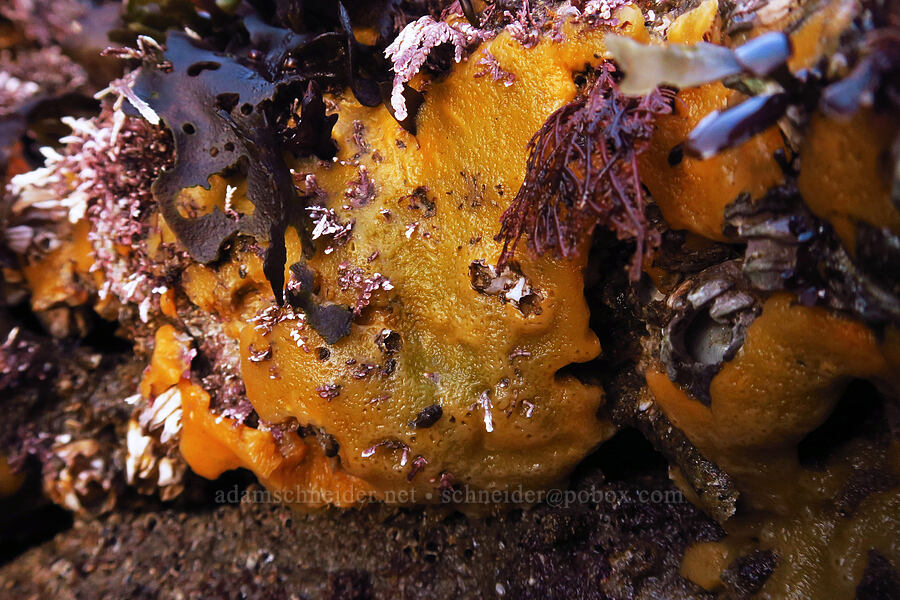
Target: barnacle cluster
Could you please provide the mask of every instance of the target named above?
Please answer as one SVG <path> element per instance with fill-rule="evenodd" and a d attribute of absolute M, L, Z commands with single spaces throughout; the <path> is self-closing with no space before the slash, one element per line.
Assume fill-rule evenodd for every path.
<path fill-rule="evenodd" d="M 900 359 L 900 52 L 897 1 L 887 0 L 757 3 L 708 1 L 664 11 L 618 1 L 555 2 L 385 3 L 380 13 L 350 2 L 327 8 L 305 2 L 208 10 L 184 17 L 189 29 L 165 33 L 133 22 L 132 46 L 106 52 L 131 62 L 128 72 L 107 87 L 101 116 L 65 120 L 71 129 L 36 171 L 14 166 L 3 207 L 3 301 L 13 304 L 27 291 L 33 312 L 59 337 L 85 336 L 95 316 L 116 323 L 148 361 L 138 390 L 122 400 L 129 413 L 119 457 L 127 484 L 167 499 L 180 493 L 187 467 L 208 479 L 242 466 L 288 501 L 301 506 L 440 503 L 453 490 L 541 489 L 563 482 L 576 465 L 622 427 L 636 427 L 667 457 L 672 479 L 728 532 L 724 540 L 696 545 L 685 555 L 683 574 L 710 591 L 722 588 L 724 567 L 744 565 L 760 574 L 752 591 L 766 597 L 849 597 L 872 565 L 900 565 L 900 496 L 896 424 Z M 88 473 L 80 467 L 100 444 L 84 438 L 43 448 L 59 466 L 46 486 L 75 510 L 94 487 L 100 512 L 113 501 L 109 459 Z M 28 345 L 13 330 L 0 347 L 0 392 L 26 376 L 52 377 L 29 360 Z M 28 93 L 11 79 L 4 87 L 10 95 Z"/>

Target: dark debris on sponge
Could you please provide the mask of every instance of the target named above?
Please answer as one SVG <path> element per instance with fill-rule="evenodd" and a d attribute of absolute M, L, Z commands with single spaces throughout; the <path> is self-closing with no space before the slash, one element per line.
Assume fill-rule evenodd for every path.
<path fill-rule="evenodd" d="M 338 304 L 319 304 L 314 297 L 315 283 L 315 274 L 307 265 L 301 262 L 297 262 L 290 267 L 291 277 L 287 286 L 287 301 L 292 307 L 303 310 L 306 315 L 307 322 L 330 346 L 349 334 L 354 314 L 349 307 Z"/>
<path fill-rule="evenodd" d="M 275 115 L 284 108 L 278 106 L 278 89 L 289 82 L 273 83 L 231 57 L 199 47 L 187 34 L 172 32 L 167 39 L 167 48 L 158 55 L 146 57 L 133 90 L 158 113 L 174 137 L 176 156 L 174 167 L 162 173 L 153 185 L 153 193 L 167 222 L 194 259 L 206 263 L 216 260 L 225 241 L 239 232 L 269 243 L 263 267 L 277 299 L 281 303 L 285 260 L 284 233 L 289 223 L 296 218 L 298 198 L 283 152 L 290 150 L 297 154 L 324 154 L 323 158 L 334 152 L 334 146 L 323 142 L 323 130 L 330 141 L 330 131 L 336 119 L 326 116 L 319 88 L 315 82 L 308 82 L 302 105 L 307 109 L 296 126 L 283 132 L 277 130 L 281 122 Z M 196 218 L 186 218 L 178 211 L 176 200 L 180 190 L 197 186 L 209 187 L 210 176 L 235 168 L 245 169 L 248 183 L 248 197 L 255 207 L 253 214 L 234 219 L 217 208 L 210 213 Z"/>
<path fill-rule="evenodd" d="M 279 305 L 283 302 L 285 250 L 283 237 L 287 225 L 297 225 L 307 252 L 313 251 L 302 197 L 297 195 L 284 154 L 331 159 L 338 148 L 330 137 L 337 115 L 327 115 L 321 89 L 350 87 L 360 102 L 371 107 L 382 102 L 381 84 L 391 79 L 382 49 L 399 24 L 417 17 L 426 7 L 401 8 L 398 2 L 388 1 L 377 12 L 359 2 L 326 4 L 300 1 L 242 4 L 233 16 L 211 6 L 208 19 L 196 25 L 202 33 L 169 31 L 164 50 L 145 54 L 132 91 L 160 116 L 176 141 L 175 167 L 161 174 L 152 188 L 166 221 L 194 259 L 206 263 L 217 260 L 225 242 L 240 232 L 268 244 L 263 267 Z M 234 218 L 215 207 L 211 213 L 190 219 L 179 214 L 175 198 L 184 189 L 197 186 L 208 188 L 211 175 L 242 170 L 248 181 L 248 198 L 255 208 L 253 214 Z M 354 35 L 354 16 L 360 26 L 373 25 L 380 35 L 374 45 L 362 45 Z M 294 98 L 303 93 L 300 115 Z"/>

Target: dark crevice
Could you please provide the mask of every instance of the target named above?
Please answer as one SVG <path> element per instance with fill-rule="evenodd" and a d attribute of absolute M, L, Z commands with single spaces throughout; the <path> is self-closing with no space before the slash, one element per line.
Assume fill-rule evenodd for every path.
<path fill-rule="evenodd" d="M 850 441 L 861 436 L 871 436 L 872 432 L 887 431 L 883 413 L 883 401 L 876 387 L 868 381 L 854 380 L 847 387 L 831 414 L 824 423 L 807 435 L 798 445 L 798 455 L 801 465 L 808 467 L 824 467 L 828 460 L 837 450 Z"/>
<path fill-rule="evenodd" d="M 29 460 L 25 468 L 26 478 L 20 490 L 8 498 L 0 498 L 0 566 L 4 565 L 29 549 L 48 541 L 58 534 L 70 529 L 73 524 L 72 514 L 51 502 L 44 496 L 41 485 L 40 470 L 36 460 Z"/>
<path fill-rule="evenodd" d="M 648 473 L 664 471 L 667 467 L 667 461 L 636 428 L 626 427 L 619 431 L 609 440 L 602 444 L 598 450 L 581 462 L 571 478 L 576 482 L 583 476 L 601 471 L 607 481 L 617 481 L 632 480 Z"/>
<path fill-rule="evenodd" d="M 118 324 L 108 322 L 98 317 L 95 324 L 87 335 L 80 342 L 81 345 L 89 347 L 94 350 L 106 354 L 110 354 L 121 355 L 131 353 L 134 346 L 133 342 L 117 335 Z"/>
<path fill-rule="evenodd" d="M 585 296 L 590 312 L 590 327 L 599 338 L 601 345 L 601 355 L 595 359 L 584 363 L 573 363 L 559 370 L 555 376 L 572 375 L 581 382 L 603 386 L 606 400 L 597 418 L 608 419 L 615 404 L 629 401 L 624 396 L 636 392 L 643 383 L 643 377 L 633 377 L 641 350 L 639 341 L 647 332 L 637 313 L 634 296 L 627 274 L 627 266 L 633 255 L 635 246 L 634 241 L 619 241 L 613 232 L 599 230 L 594 233 L 594 241 L 585 271 Z M 633 479 L 652 472 L 665 471 L 667 463 L 664 457 L 638 429 L 626 425 L 596 451 L 581 462 L 572 477 L 575 482 L 580 476 L 601 470 L 607 480 Z M 609 385 L 616 378 L 617 385 Z"/>

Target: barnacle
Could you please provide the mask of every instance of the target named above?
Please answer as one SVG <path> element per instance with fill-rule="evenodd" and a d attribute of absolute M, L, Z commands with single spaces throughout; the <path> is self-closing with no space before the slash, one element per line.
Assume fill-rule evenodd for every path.
<path fill-rule="evenodd" d="M 726 261 L 703 271 L 680 285 L 667 299 L 667 305 L 675 313 L 668 321 L 660 351 L 660 359 L 667 367 L 667 373 L 671 381 L 679 383 L 706 404 L 710 403 L 709 386 L 713 378 L 725 363 L 733 359 L 743 345 L 747 328 L 760 312 L 758 292 L 743 278 L 741 265 L 734 261 Z"/>
<path fill-rule="evenodd" d="M 111 85 L 100 117 L 66 120 L 72 131 L 39 169 L 14 175 L 4 209 L 4 290 L 30 289 L 32 310 L 57 337 L 84 336 L 94 315 L 118 322 L 148 363 L 119 432 L 125 443 L 69 437 L 46 446 L 45 488 L 57 501 L 77 511 L 108 512 L 123 483 L 169 500 L 182 492 L 187 468 L 208 479 L 241 467 L 296 506 L 443 503 L 454 488 L 485 490 L 541 489 L 557 484 L 620 427 L 636 426 L 669 461 L 672 480 L 728 534 L 687 551 L 681 572 L 704 589 L 771 596 L 848 597 L 898 560 L 898 485 L 895 405 L 900 387 L 900 210 L 897 203 L 897 3 L 849 0 L 767 6 L 706 0 L 690 10 L 652 16 L 631 3 L 575 0 L 563 3 L 457 3 L 440 13 L 389 2 L 381 15 L 362 20 L 357 6 L 279 3 L 270 10 L 213 11 L 189 33 L 146 30 L 134 49 L 114 52 L 142 65 Z M 11 329 L 0 348 L 0 391 L 53 375 L 30 342 Z"/>

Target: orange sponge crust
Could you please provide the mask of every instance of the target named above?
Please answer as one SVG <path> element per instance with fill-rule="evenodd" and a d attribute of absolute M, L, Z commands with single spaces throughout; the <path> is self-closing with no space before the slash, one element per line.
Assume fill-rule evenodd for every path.
<path fill-rule="evenodd" d="M 658 129 L 652 145 L 639 160 L 642 179 L 671 228 L 687 230 L 713 240 L 727 241 L 723 233 L 724 208 L 743 192 L 755 199 L 785 179 L 773 155 L 777 150 L 788 151 L 778 127 L 773 127 L 738 146 L 703 161 L 679 153 L 679 147 L 702 118 L 715 110 L 723 110 L 739 102 L 744 96 L 718 83 L 709 84 L 679 91 L 674 114 L 658 118 Z M 850 119 L 842 120 L 814 113 L 799 150 L 802 166 L 798 186 L 810 210 L 830 222 L 850 252 L 855 251 L 855 227 L 860 221 L 900 232 L 900 212 L 890 201 L 889 174 L 885 172 L 890 146 L 898 130 L 897 120 L 887 116 L 878 117 L 867 111 L 861 111 Z M 834 54 L 842 32 L 846 29 L 858 8 L 853 0 L 836 0 L 817 9 L 790 34 L 793 53 L 788 65 L 795 70 L 811 67 L 823 56 Z M 678 18 L 669 28 L 667 41 L 671 43 L 722 42 L 715 0 L 709 0 Z M 749 35 L 760 35 L 767 28 L 756 28 Z M 795 21 L 799 15 L 787 15 L 786 20 Z"/>
<path fill-rule="evenodd" d="M 94 262 L 92 248 L 88 238 L 90 227 L 89 221 L 83 220 L 72 226 L 71 241 L 62 245 L 38 261 L 30 264 L 23 264 L 21 268 L 32 294 L 32 306 L 35 311 L 41 311 L 60 305 L 76 306 L 87 303 L 92 297 L 91 291 L 95 275 L 89 272 Z"/>
<path fill-rule="evenodd" d="M 140 392 L 145 398 L 153 399 L 171 387 L 177 384 L 184 378 L 189 378 L 189 374 L 191 360 L 190 347 L 190 337 L 179 333 L 172 325 L 164 325 L 156 331 L 154 349 L 150 364 L 145 370 L 140 385 Z"/>
<path fill-rule="evenodd" d="M 742 514 L 723 525 L 730 536 L 709 551 L 734 559 L 758 544 L 778 553 L 778 568 L 763 588 L 760 598 L 779 598 L 788 590 L 800 597 L 850 598 L 866 564 L 869 548 L 875 548 L 893 561 L 899 560 L 897 510 L 900 492 L 896 487 L 870 496 L 855 509 L 834 508 L 859 465 L 865 465 L 888 483 L 900 476 L 895 440 L 888 448 L 861 441 L 843 448 L 831 458 L 827 469 L 802 466 L 799 460 L 798 443 L 827 419 L 852 379 L 867 379 L 894 394 L 899 387 L 900 332 L 890 327 L 880 340 L 864 325 L 826 310 L 797 305 L 789 294 L 776 294 L 765 303 L 762 314 L 750 325 L 744 346 L 711 382 L 711 405 L 707 407 L 684 392 L 663 373 L 651 370 L 645 374 L 650 392 L 670 420 L 707 457 L 732 477 L 741 493 Z M 698 564 L 697 551 L 687 553 L 683 572 L 708 589 L 717 587 L 723 563 Z"/>
<path fill-rule="evenodd" d="M 326 457 L 317 443 L 308 444 L 294 432 L 283 433 L 284 439 L 277 441 L 273 434 L 237 424 L 233 420 L 213 415 L 209 410 L 209 395 L 198 385 L 183 381 L 179 385 L 184 413 L 184 422 L 180 448 L 183 455 L 197 474 L 212 479 L 229 470 L 242 467 L 251 469 L 271 493 L 271 501 L 312 507 L 330 505 L 343 507 L 356 505 L 372 497 L 374 491 L 366 482 L 348 474 L 341 468 L 337 460 Z"/>
<path fill-rule="evenodd" d="M 185 456 L 196 471 L 212 475 L 240 465 L 252 469 L 272 489 L 298 488 L 365 491 L 380 499 L 421 502 L 438 499 L 435 489 L 451 481 L 483 489 L 540 488 L 560 482 L 583 456 L 614 432 L 612 424 L 597 418 L 603 391 L 558 372 L 569 364 L 592 360 L 601 350 L 589 326 L 582 277 L 587 252 L 575 261 L 522 253 L 512 280 L 519 290 L 484 293 L 473 286 L 473 271 L 496 263 L 502 246 L 485 234 L 498 229 L 501 215 L 524 178 L 527 141 L 551 112 L 576 96 L 573 72 L 602 57 L 602 31 L 580 32 L 568 27 L 571 43 L 561 46 L 545 41 L 529 51 L 503 33 L 486 46 L 504 69 L 516 77 L 511 87 L 479 76 L 478 53 L 441 81 L 428 83 L 428 100 L 419 113 L 416 138 L 401 129 L 383 106 L 372 110 L 343 97 L 334 99 L 341 117 L 334 131 L 340 147 L 337 163 L 299 162 L 295 167 L 302 191 L 314 185 L 328 192 L 324 202 L 339 223 L 354 222 L 352 237 L 344 245 L 327 237 L 317 240 L 318 252 L 304 262 L 316 273 L 317 301 L 360 307 L 349 335 L 329 347 L 298 313 L 271 308 L 259 260 L 252 252 L 238 252 L 234 260 L 219 266 L 189 268 L 184 280 L 185 293 L 195 304 L 220 316 L 230 335 L 240 330 L 241 368 L 248 397 L 264 423 L 280 423 L 292 418 L 333 438 L 339 448 L 336 458 L 327 459 L 319 445 L 292 434 L 292 453 L 281 466 L 271 436 L 204 413 L 201 402 L 185 412 Z M 647 37 L 639 10 L 629 6 L 620 13 L 620 30 L 640 38 Z M 224 204 L 222 189 L 191 194 L 191 205 Z M 427 429 L 413 426 L 420 412 L 439 404 L 443 415 Z M 296 232 L 288 230 L 288 265 L 303 258 Z M 358 281 L 386 279 L 361 305 Z M 364 176 L 375 189 L 362 203 L 351 196 Z M 216 450 L 203 460 L 201 430 L 217 441 Z M 391 351 L 376 339 L 392 332 L 399 347 Z M 360 148 L 354 123 L 364 124 L 366 148 Z M 242 201 L 239 186 L 231 201 Z"/>
<path fill-rule="evenodd" d="M 5 498 L 12 495 L 19 490 L 24 482 L 24 476 L 19 473 L 13 472 L 9 465 L 6 456 L 0 455 L 0 499 Z"/>
<path fill-rule="evenodd" d="M 875 115 L 868 111 L 861 111 L 850 119 L 842 120 L 815 114 L 810 124 L 808 138 L 801 151 L 802 168 L 798 181 L 800 192 L 811 211 L 830 222 L 848 250 L 855 253 L 856 225 L 861 222 L 880 227 L 888 227 L 893 233 L 900 233 L 900 212 L 891 201 L 890 182 L 887 166 L 892 144 L 900 127 L 896 118 L 886 115 Z"/>
<path fill-rule="evenodd" d="M 717 82 L 679 91 L 673 114 L 660 117 L 657 122 L 658 128 L 650 148 L 639 160 L 642 181 L 648 188 L 671 229 L 684 229 L 713 240 L 726 241 L 723 232 L 724 208 L 743 192 L 757 199 L 784 178 L 773 156 L 774 152 L 784 146 L 776 126 L 740 145 L 703 161 L 681 154 L 680 146 L 700 120 L 715 110 L 724 110 L 742 96 Z M 696 8 L 680 16 L 668 29 L 668 43 L 689 44 L 704 41 L 721 42 L 717 0 L 707 0 Z"/>
<path fill-rule="evenodd" d="M 725 365 L 712 382 L 710 389 L 712 404 L 708 407 L 687 395 L 663 373 L 648 370 L 646 377 L 650 390 L 673 424 L 685 432 L 697 448 L 736 479 L 750 508 L 783 512 L 803 488 L 795 485 L 799 470 L 796 446 L 805 435 L 820 425 L 834 409 L 840 395 L 853 378 L 868 379 L 884 384 L 887 389 L 898 389 L 897 361 L 900 336 L 895 328 L 889 330 L 884 341 L 879 342 L 871 330 L 860 323 L 820 308 L 810 308 L 799 305 L 787 294 L 776 294 L 765 303 L 762 314 L 748 329 L 746 342 L 735 359 Z"/>

